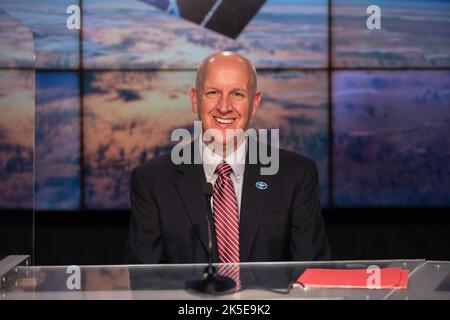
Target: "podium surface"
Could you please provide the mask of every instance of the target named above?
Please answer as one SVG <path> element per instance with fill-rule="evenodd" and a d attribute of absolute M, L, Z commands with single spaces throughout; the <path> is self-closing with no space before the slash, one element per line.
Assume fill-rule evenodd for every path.
<path fill-rule="evenodd" d="M 241 289 L 221 295 L 204 294 L 186 289 L 186 281 L 202 279 L 206 264 L 131 265 L 65 266 L 26 266 L 27 256 L 8 256 L 0 262 L 1 286 L 0 299 L 74 299 L 78 300 L 83 299 L 93 300 L 100 299 L 169 299 L 173 300 L 222 299 L 244 299 L 248 300 L 281 299 L 333 299 L 370 300 L 393 299 L 450 299 L 450 262 L 415 260 L 332 261 L 320 262 L 263 262 L 239 264 Z M 366 269 L 372 266 L 383 268 L 398 267 L 409 271 L 408 289 L 322 288 L 303 287 L 295 283 L 299 276 L 308 268 L 343 269 Z"/>

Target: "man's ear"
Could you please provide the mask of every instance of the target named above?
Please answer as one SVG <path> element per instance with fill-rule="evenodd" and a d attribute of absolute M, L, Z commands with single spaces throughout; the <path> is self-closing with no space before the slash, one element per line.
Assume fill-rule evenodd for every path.
<path fill-rule="evenodd" d="M 192 88 L 189 94 L 191 102 L 192 110 L 194 113 L 198 113 L 198 103 L 197 92 L 195 88 Z"/>
<path fill-rule="evenodd" d="M 257 112 L 258 112 L 261 100 L 261 92 L 259 91 L 257 91 L 253 97 L 252 102 L 252 111 L 251 115 L 254 116 L 256 116 Z"/>

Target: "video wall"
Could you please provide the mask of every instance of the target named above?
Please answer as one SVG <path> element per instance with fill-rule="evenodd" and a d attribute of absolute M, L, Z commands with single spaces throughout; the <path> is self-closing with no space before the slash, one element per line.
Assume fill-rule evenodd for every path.
<path fill-rule="evenodd" d="M 280 146 L 315 159 L 319 169 L 322 207 L 449 207 L 450 201 L 450 1 L 270 0 L 177 1 L 97 0 L 82 1 L 64 0 L 2 0 L 0 25 L 5 26 L 14 18 L 33 30 L 35 71 L 25 64 L 19 53 L 24 51 L 20 42 L 1 41 L 1 52 L 18 52 L 9 55 L 8 63 L 0 63 L 0 152 L 2 167 L 0 174 L 0 208 L 9 209 L 30 208 L 30 201 L 21 201 L 23 190 L 20 186 L 34 183 L 34 205 L 37 210 L 128 210 L 130 174 L 134 167 L 171 150 L 170 133 L 177 128 L 191 128 L 196 117 L 191 110 L 188 92 L 194 84 L 196 66 L 206 56 L 218 50 L 237 51 L 253 61 L 257 69 L 262 101 L 260 112 L 251 125 L 255 128 L 280 128 Z M 380 9 L 381 29 L 369 29 L 367 8 L 375 3 Z M 66 9 L 73 5 L 80 7 L 80 29 L 67 27 L 74 12 Z M 34 86 L 35 110 L 20 108 L 23 99 L 33 99 L 28 89 Z M 22 132 L 35 128 L 35 142 L 21 139 Z M 33 171 L 33 149 L 34 153 L 34 179 L 29 173 Z M 28 81 L 31 72 L 35 75 L 34 81 Z"/>

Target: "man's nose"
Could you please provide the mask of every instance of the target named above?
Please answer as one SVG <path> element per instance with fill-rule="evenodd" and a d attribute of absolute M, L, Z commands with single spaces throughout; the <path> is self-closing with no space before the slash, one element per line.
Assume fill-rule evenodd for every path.
<path fill-rule="evenodd" d="M 232 109 L 231 102 L 228 97 L 229 96 L 224 95 L 220 98 L 218 106 L 218 110 L 222 113 L 227 113 L 231 111 Z"/>

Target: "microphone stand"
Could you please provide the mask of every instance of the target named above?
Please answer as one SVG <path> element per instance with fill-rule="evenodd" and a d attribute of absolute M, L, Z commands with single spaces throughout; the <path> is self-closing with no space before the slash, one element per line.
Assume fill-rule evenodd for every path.
<path fill-rule="evenodd" d="M 213 265 L 212 260 L 212 238 L 210 222 L 209 216 L 212 216 L 211 203 L 211 199 L 213 192 L 213 187 L 211 183 L 207 182 L 204 187 L 204 194 L 206 198 L 208 210 L 206 217 L 208 226 L 208 265 L 205 269 L 205 272 L 203 278 L 199 280 L 192 280 L 186 282 L 186 289 L 191 290 L 197 291 L 203 293 L 213 294 L 226 293 L 230 291 L 236 287 L 236 284 L 234 280 L 228 277 L 222 276 L 217 273 L 216 269 Z"/>

